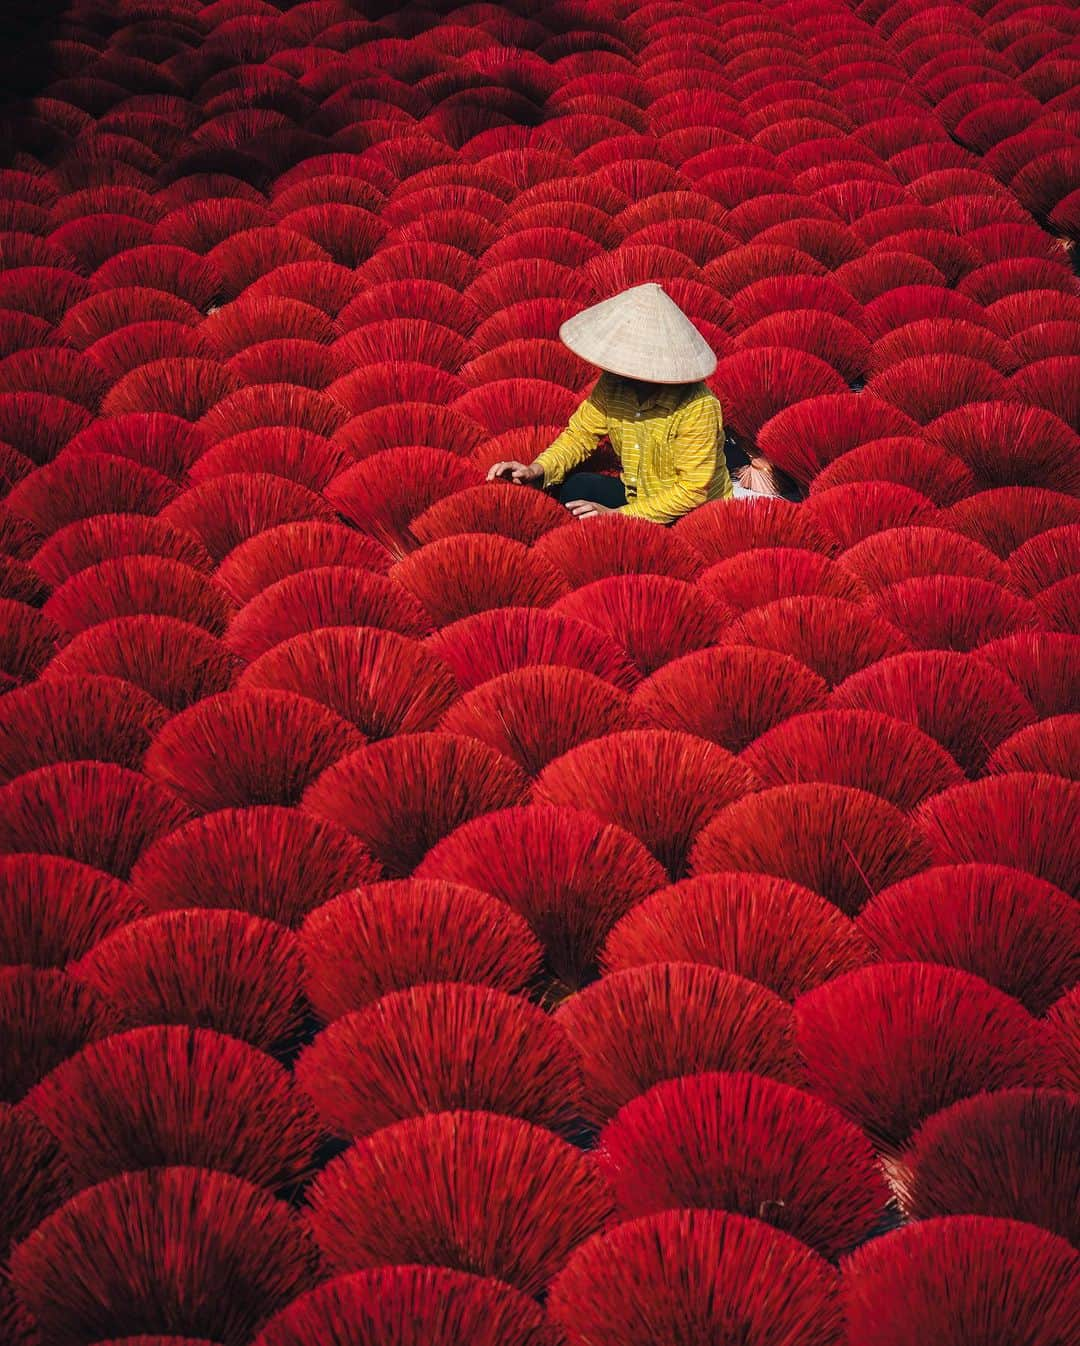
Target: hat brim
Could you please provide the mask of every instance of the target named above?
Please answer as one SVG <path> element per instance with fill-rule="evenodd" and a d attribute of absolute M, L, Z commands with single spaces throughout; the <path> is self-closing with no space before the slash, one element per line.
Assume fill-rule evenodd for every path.
<path fill-rule="evenodd" d="M 664 358 L 662 352 L 652 356 L 635 357 L 628 353 L 613 352 L 572 331 L 566 331 L 570 323 L 564 323 L 559 332 L 560 341 L 575 355 L 602 370 L 617 376 L 639 381 L 663 385 L 679 385 L 699 382 L 708 379 L 715 372 L 718 362 L 715 354 L 707 345 L 698 359 L 676 361 Z"/>

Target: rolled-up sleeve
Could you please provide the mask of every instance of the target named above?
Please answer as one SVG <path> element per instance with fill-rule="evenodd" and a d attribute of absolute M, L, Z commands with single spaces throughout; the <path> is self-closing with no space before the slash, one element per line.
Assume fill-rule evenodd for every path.
<path fill-rule="evenodd" d="M 705 395 L 694 399 L 675 413 L 670 442 L 674 460 L 675 477 L 671 483 L 645 496 L 640 495 L 621 508 L 623 514 L 660 523 L 671 523 L 712 498 L 731 495 L 732 488 L 722 450 L 723 437 L 722 418 L 719 403 L 712 395 Z"/>
<path fill-rule="evenodd" d="M 544 487 L 560 484 L 569 472 L 587 459 L 596 449 L 608 430 L 608 415 L 601 381 L 575 411 L 566 428 L 558 437 L 536 460 L 544 468 Z"/>

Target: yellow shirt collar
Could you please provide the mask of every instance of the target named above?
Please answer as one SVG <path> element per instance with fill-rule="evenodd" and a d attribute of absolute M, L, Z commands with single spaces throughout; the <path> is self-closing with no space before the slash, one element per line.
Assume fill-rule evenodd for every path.
<path fill-rule="evenodd" d="M 660 408 L 672 412 L 686 396 L 686 385 L 654 385 L 654 391 L 646 401 L 639 404 L 642 410 Z M 611 374 L 603 376 L 616 384 L 626 384 L 630 381 Z"/>

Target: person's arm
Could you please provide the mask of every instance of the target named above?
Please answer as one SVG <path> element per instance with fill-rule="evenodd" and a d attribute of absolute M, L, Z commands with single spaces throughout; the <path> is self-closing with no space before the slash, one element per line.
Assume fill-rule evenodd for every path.
<path fill-rule="evenodd" d="M 719 403 L 713 395 L 696 398 L 676 413 L 676 422 L 672 430 L 672 445 L 675 456 L 676 481 L 646 498 L 639 496 L 620 509 L 618 513 L 659 523 L 673 522 L 707 501 L 710 484 L 719 473 L 722 480 L 728 477 L 723 452 L 723 429 Z M 728 481 L 725 495 L 732 492 Z"/>
<path fill-rule="evenodd" d="M 543 485 L 547 487 L 561 483 L 569 472 L 587 459 L 595 450 L 609 428 L 606 402 L 601 379 L 593 390 L 572 415 L 566 428 L 547 449 L 535 459 L 534 465 L 543 468 Z"/>

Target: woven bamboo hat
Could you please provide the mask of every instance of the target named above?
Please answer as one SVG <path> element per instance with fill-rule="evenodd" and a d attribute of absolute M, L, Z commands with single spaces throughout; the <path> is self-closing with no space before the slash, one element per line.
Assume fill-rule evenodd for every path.
<path fill-rule="evenodd" d="M 716 369 L 717 357 L 701 333 L 658 283 L 639 285 L 585 310 L 568 320 L 560 327 L 559 338 L 575 354 L 603 370 L 627 378 L 660 384 L 681 384 L 698 382 L 710 376 Z"/>

